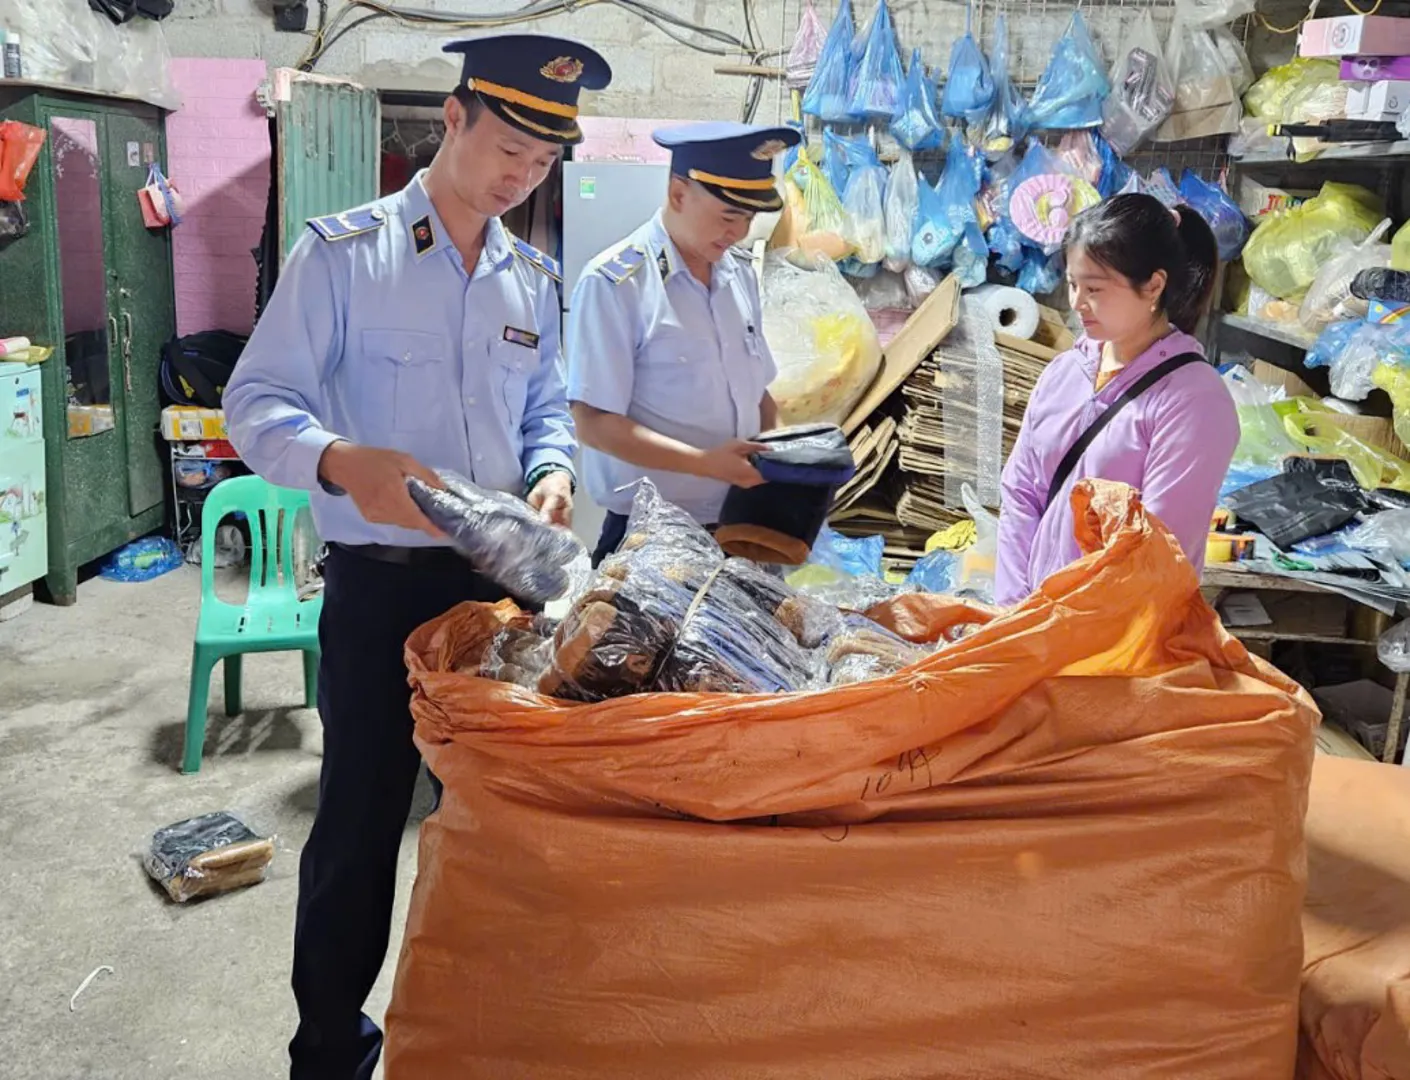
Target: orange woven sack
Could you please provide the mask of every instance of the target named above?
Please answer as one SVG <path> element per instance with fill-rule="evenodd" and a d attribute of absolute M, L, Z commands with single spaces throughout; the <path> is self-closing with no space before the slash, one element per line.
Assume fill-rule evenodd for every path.
<path fill-rule="evenodd" d="M 446 789 L 442 806 L 421 828 L 419 872 L 387 1022 L 389 1080 L 1093 1080 L 1276 1080 L 1292 1076 L 1296 1048 L 1305 862 L 1302 828 L 1317 711 L 1294 683 L 1254 659 L 1222 629 L 1173 539 L 1123 485 L 1085 481 L 1073 496 L 1084 559 L 1052 577 L 1025 603 L 897 675 L 834 689 L 781 696 L 650 694 L 579 706 L 455 672 L 515 609 L 465 604 L 415 632 L 407 645 L 418 744 Z M 937 640 L 946 625 L 977 617 L 951 598 L 912 595 L 871 613 L 911 638 Z"/>

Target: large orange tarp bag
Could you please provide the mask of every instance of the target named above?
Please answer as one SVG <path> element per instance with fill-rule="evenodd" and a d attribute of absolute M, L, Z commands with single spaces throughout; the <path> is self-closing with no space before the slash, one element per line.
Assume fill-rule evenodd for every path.
<path fill-rule="evenodd" d="M 1222 629 L 1173 539 L 1122 485 L 1086 481 L 1073 496 L 1084 559 L 1052 577 L 1026 603 L 898 675 L 821 692 L 781 696 L 650 694 L 579 706 L 455 672 L 456 663 L 475 654 L 513 606 L 464 605 L 417 631 L 407 644 L 418 745 L 446 789 L 442 805 L 421 827 L 419 872 L 387 1022 L 389 1080 L 1032 1080 L 1287 1080 L 1295 1066 L 1305 866 L 1302 827 L 1317 711 L 1294 683 L 1254 659 Z M 944 626 L 975 617 L 951 598 L 910 596 L 873 613 L 910 636 L 937 640 Z"/>
<path fill-rule="evenodd" d="M 1306 828 L 1310 877 L 1304 918 L 1305 949 L 1304 986 L 1301 1003 L 1303 1038 L 1298 1074 L 1301 1080 L 1410 1080 L 1410 768 L 1319 755 L 1313 770 Z"/>

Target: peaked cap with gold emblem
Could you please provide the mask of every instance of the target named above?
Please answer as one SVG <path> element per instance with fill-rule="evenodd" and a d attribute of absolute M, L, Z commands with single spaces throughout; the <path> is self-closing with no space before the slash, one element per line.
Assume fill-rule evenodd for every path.
<path fill-rule="evenodd" d="M 773 158 L 801 141 L 801 134 L 791 127 L 771 127 L 729 122 L 708 122 L 659 129 L 652 134 L 656 143 L 672 152 L 671 170 L 674 174 L 699 182 L 714 195 L 737 209 L 753 212 L 768 212 L 780 209 L 784 203 L 777 190 L 773 173 Z"/>
<path fill-rule="evenodd" d="M 476 94 L 489 110 L 505 122 L 531 136 L 558 145 L 576 145 L 584 138 L 577 120 L 580 90 L 603 90 L 611 80 L 611 68 L 599 53 L 577 42 L 545 35 L 515 34 L 462 39 L 445 44 L 444 52 L 463 54 L 462 85 Z"/>

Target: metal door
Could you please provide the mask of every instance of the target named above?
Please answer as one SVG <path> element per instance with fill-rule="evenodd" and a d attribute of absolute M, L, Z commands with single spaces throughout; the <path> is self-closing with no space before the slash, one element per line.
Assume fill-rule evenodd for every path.
<path fill-rule="evenodd" d="M 279 244 L 281 262 L 305 229 L 307 218 L 343 211 L 377 198 L 380 155 L 380 105 L 377 93 L 350 82 L 279 68 L 274 74 L 273 85 L 276 110 Z"/>

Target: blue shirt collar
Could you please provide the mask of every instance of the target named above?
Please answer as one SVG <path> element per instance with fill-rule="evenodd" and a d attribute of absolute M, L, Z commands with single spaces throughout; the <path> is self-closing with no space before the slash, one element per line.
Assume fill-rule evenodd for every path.
<path fill-rule="evenodd" d="M 424 258 L 435 252 L 447 251 L 458 259 L 458 254 L 423 184 L 427 169 L 418 172 L 402 193 L 405 220 L 403 226 L 407 232 L 407 241 L 417 253 L 418 258 Z M 513 251 L 508 233 L 498 216 L 489 219 L 485 230 L 483 256 L 495 270 L 502 270 L 513 261 Z M 431 229 L 430 246 L 418 248 L 417 227 L 427 225 Z"/>
<path fill-rule="evenodd" d="M 660 272 L 660 259 L 665 259 L 664 280 L 669 280 L 679 274 L 690 275 L 689 269 L 664 224 L 663 211 L 658 210 L 649 223 L 647 235 L 650 259 L 657 265 L 652 268 Z M 733 256 L 727 255 L 712 266 L 711 290 L 718 289 L 729 281 L 735 270 Z"/>

